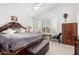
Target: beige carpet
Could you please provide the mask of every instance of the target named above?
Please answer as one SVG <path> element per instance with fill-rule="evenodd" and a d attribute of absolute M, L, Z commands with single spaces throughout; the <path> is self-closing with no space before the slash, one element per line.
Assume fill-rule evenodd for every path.
<path fill-rule="evenodd" d="M 61 44 L 57 43 L 59 42 L 54 42 L 50 41 L 49 45 L 49 49 L 47 53 L 45 54 L 48 55 L 73 55 L 74 53 L 74 47 L 69 45 Z"/>

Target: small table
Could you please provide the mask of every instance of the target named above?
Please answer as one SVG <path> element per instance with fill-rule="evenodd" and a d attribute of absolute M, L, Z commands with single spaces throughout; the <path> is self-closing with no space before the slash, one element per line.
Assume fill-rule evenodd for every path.
<path fill-rule="evenodd" d="M 43 33 L 44 38 L 47 39 L 48 39 L 49 36 L 49 40 L 52 40 L 52 34 L 50 33 Z"/>

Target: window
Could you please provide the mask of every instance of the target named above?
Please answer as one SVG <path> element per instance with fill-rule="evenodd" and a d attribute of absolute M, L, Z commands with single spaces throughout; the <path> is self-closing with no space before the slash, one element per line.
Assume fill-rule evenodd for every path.
<path fill-rule="evenodd" d="M 50 18 L 45 18 L 47 19 L 42 20 L 42 32 L 45 33 L 50 33 L 50 27 L 51 23 Z"/>

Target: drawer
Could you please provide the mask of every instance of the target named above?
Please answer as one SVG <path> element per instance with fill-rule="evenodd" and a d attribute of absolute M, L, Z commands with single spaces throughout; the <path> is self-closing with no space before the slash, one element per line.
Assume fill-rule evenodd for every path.
<path fill-rule="evenodd" d="M 71 39 L 65 39 L 63 42 L 64 44 L 73 45 L 75 44 L 75 41 Z"/>

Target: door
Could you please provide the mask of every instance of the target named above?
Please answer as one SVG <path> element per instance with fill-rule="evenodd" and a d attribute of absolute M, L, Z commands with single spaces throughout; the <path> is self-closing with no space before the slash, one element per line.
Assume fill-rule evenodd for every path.
<path fill-rule="evenodd" d="M 74 45 L 75 43 L 74 37 L 73 36 L 77 35 L 77 23 L 64 23 L 66 24 L 62 24 L 62 43 L 70 45 Z"/>

